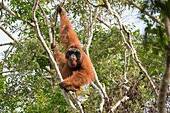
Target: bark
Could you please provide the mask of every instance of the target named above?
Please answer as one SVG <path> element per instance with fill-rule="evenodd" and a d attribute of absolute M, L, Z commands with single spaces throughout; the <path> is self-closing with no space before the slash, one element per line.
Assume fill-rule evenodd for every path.
<path fill-rule="evenodd" d="M 170 20 L 166 15 L 165 18 L 165 22 L 166 32 L 169 39 L 169 43 L 167 49 L 167 53 L 166 68 L 165 73 L 163 77 L 160 85 L 160 89 L 158 99 L 158 109 L 159 113 L 167 113 L 166 108 L 166 99 L 168 90 L 168 86 L 170 79 Z"/>

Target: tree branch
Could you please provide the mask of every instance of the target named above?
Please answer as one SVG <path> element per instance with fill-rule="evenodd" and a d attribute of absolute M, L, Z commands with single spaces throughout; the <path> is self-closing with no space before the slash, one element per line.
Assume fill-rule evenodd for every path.
<path fill-rule="evenodd" d="M 1 8 L 5 10 L 10 14 L 13 16 L 18 17 L 18 19 L 23 21 L 27 23 L 32 26 L 34 26 L 34 24 L 32 22 L 23 20 L 16 14 L 6 6 L 2 3 L 4 2 L 0 2 L 0 4 Z"/>
<path fill-rule="evenodd" d="M 61 6 L 62 7 L 66 4 L 67 0 L 64 0 L 64 1 Z"/>
<path fill-rule="evenodd" d="M 0 24 L 0 29 L 9 36 L 9 39 L 10 37 L 13 41 L 18 43 L 18 42 L 6 29 L 1 25 Z"/>
<path fill-rule="evenodd" d="M 16 72 L 16 70 L 14 71 L 6 71 L 0 72 L 0 75 L 6 73 Z"/>
<path fill-rule="evenodd" d="M 88 35 L 86 47 L 86 52 L 89 57 L 89 48 L 91 44 L 93 35 L 93 26 L 96 20 L 98 11 L 97 12 L 95 16 L 94 15 L 94 19 L 93 21 L 92 15 L 92 11 L 90 11 L 90 17 L 89 22 L 90 20 L 88 27 Z"/>
<path fill-rule="evenodd" d="M 166 15 L 164 18 L 165 27 L 167 36 L 170 42 L 170 17 L 169 19 Z"/>
<path fill-rule="evenodd" d="M 99 109 L 98 110 L 97 109 L 98 113 L 102 113 L 104 104 L 105 104 L 105 99 L 106 95 L 103 95 L 106 94 L 105 87 L 101 87 L 100 88 L 93 83 L 95 82 L 91 82 L 91 84 L 93 87 L 94 88 L 98 91 L 101 97 L 101 100 L 103 101 L 101 101 Z M 100 83 L 99 80 L 98 82 Z M 101 86 L 101 84 L 99 85 Z M 104 92 L 105 93 L 103 93 L 103 92 Z M 108 99 L 107 98 L 107 100 L 108 100 Z"/>
<path fill-rule="evenodd" d="M 12 45 L 14 44 L 11 42 L 7 43 L 0 44 L 0 46 Z"/>
<path fill-rule="evenodd" d="M 14 16 L 15 16 L 17 15 L 6 6 L 1 2 L 0 3 L 1 8 L 2 8 L 8 12 L 10 14 Z"/>
<path fill-rule="evenodd" d="M 55 36 L 56 32 L 55 28 L 56 30 L 56 25 L 58 14 L 58 10 L 57 9 L 58 5 L 57 4 L 56 9 L 54 13 L 54 15 L 51 21 L 51 25 L 52 29 L 51 27 L 52 33 L 52 38 L 50 40 L 51 42 L 49 43 L 53 46 L 51 47 L 55 47 L 56 42 L 55 44 Z M 62 7 L 66 4 L 67 0 L 64 0 L 64 1 L 61 6 Z"/>
<path fill-rule="evenodd" d="M 123 67 L 124 67 L 123 71 L 124 79 L 123 77 L 124 83 L 127 83 L 128 82 L 127 77 L 127 48 L 125 44 L 124 46 L 124 62 Z"/>
<path fill-rule="evenodd" d="M 99 18 L 97 16 L 97 20 L 105 25 L 110 29 L 111 29 L 111 26 L 109 25 L 105 22 Z"/>
<path fill-rule="evenodd" d="M 50 42 L 52 47 L 55 47 L 56 42 L 55 41 L 55 36 L 56 32 L 55 28 L 56 30 L 56 25 L 58 14 L 58 9 L 57 11 L 58 6 L 57 4 L 56 9 L 54 13 L 54 15 L 51 21 L 51 25 L 52 29 L 51 27 L 52 33 L 52 39 L 50 41 L 52 42 Z M 61 6 L 62 7 L 66 4 L 67 0 L 64 0 L 64 1 Z"/>
<path fill-rule="evenodd" d="M 85 113 L 80 101 L 79 100 L 77 97 L 77 95 L 73 92 L 69 92 L 70 96 L 72 97 L 76 104 L 79 108 L 80 113 Z"/>
<path fill-rule="evenodd" d="M 37 19 L 35 13 L 37 9 L 39 2 L 39 0 L 36 0 L 34 3 L 33 9 L 32 10 L 33 14 L 32 15 L 35 26 L 34 28 L 37 34 L 37 36 L 40 41 L 42 45 L 46 51 L 49 57 L 51 62 L 53 63 L 51 64 L 55 67 L 54 68 L 58 75 L 61 81 L 63 81 L 61 74 L 57 65 L 55 61 L 53 56 L 48 48 L 48 47 L 45 42 L 40 32 L 40 31 Z M 74 112 L 76 112 L 76 108 L 72 102 L 69 98 L 67 94 L 66 94 L 64 90 L 62 90 L 62 92 L 67 102 L 70 106 Z"/>
<path fill-rule="evenodd" d="M 134 2 L 132 0 L 128 0 L 129 3 L 141 11 L 141 13 L 143 13 L 150 17 L 152 20 L 158 23 L 162 26 L 164 26 L 157 18 L 150 14 L 145 10 L 139 6 Z"/>
<path fill-rule="evenodd" d="M 49 21 L 48 22 L 48 18 L 45 12 L 39 3 L 39 7 L 43 15 L 44 20 L 46 24 L 48 27 L 48 33 L 50 40 L 50 44 L 53 44 L 53 48 L 55 44 L 55 37 L 53 40 L 53 37 L 51 25 Z M 51 46 L 50 45 L 50 47 L 51 47 Z"/>
<path fill-rule="evenodd" d="M 48 54 L 48 55 L 54 66 L 56 71 L 57 72 L 59 76 L 61 81 L 63 81 L 61 74 L 55 61 L 52 55 L 45 42 L 40 32 L 39 26 L 37 20 L 36 15 L 35 17 L 35 12 L 36 12 L 39 1 L 40 0 L 38 0 L 34 3 L 33 12 L 32 10 L 33 14 L 33 18 L 35 26 L 34 28 L 37 34 L 37 36 L 44 48 Z"/>
<path fill-rule="evenodd" d="M 113 108 L 111 108 L 109 113 L 113 113 L 115 109 L 117 109 L 118 106 L 122 103 L 129 99 L 129 97 L 125 95 L 122 99 L 117 102 L 114 106 L 111 107 Z"/>
<path fill-rule="evenodd" d="M 99 113 L 102 113 L 104 104 L 105 104 L 105 99 L 107 103 L 108 101 L 109 103 L 109 99 L 106 93 L 105 89 L 106 88 L 102 86 L 99 80 L 96 72 L 94 68 L 94 67 L 93 65 L 93 70 L 95 74 L 95 79 L 97 83 L 97 87 L 92 81 L 91 85 L 92 84 L 94 88 L 98 91 L 100 95 L 102 100 L 100 106 L 100 108 L 98 110 Z M 94 17 L 94 19 L 91 17 L 93 17 L 92 12 L 91 10 L 90 14 L 90 18 L 89 22 L 90 20 L 88 27 L 88 36 L 86 48 L 86 52 L 89 58 L 90 58 L 89 49 L 90 46 L 92 41 L 93 33 L 93 26 L 96 20 L 98 13 L 98 8 L 97 11 Z"/>
<path fill-rule="evenodd" d="M 92 5 L 94 7 L 105 7 L 105 4 L 94 4 L 92 3 L 88 0 L 86 0 L 88 4 Z"/>
<path fill-rule="evenodd" d="M 50 70 L 49 66 L 47 66 L 44 68 L 50 75 L 54 75 L 54 73 Z"/>
<path fill-rule="evenodd" d="M 56 42 L 55 44 L 55 39 L 56 29 L 55 31 L 56 27 L 56 23 L 58 15 L 58 10 L 57 9 L 58 5 L 57 4 L 56 9 L 54 13 L 54 15 L 51 21 L 51 26 L 52 34 L 52 38 L 50 39 L 50 43 L 52 47 L 55 47 Z"/>
<path fill-rule="evenodd" d="M 166 68 L 165 73 L 161 81 L 159 94 L 158 99 L 158 109 L 159 113 L 167 113 L 166 108 L 166 101 L 168 89 L 168 87 L 170 80 L 170 17 L 169 19 L 166 15 L 164 18 L 164 22 L 166 30 L 167 35 L 169 40 L 169 43 L 167 49 L 167 53 Z"/>
<path fill-rule="evenodd" d="M 128 38 L 128 42 L 125 42 L 127 46 L 131 49 L 132 55 L 133 58 L 140 69 L 147 78 L 149 80 L 150 84 L 151 85 L 154 92 L 155 92 L 156 96 L 158 96 L 158 93 L 155 85 L 148 73 L 146 69 L 144 67 L 139 59 L 135 49 L 133 46 L 131 39 L 131 36 L 129 30 L 128 32 L 124 25 L 123 24 L 123 29 L 127 34 Z M 124 32 L 120 33 L 123 34 L 123 33 Z"/>
<path fill-rule="evenodd" d="M 167 56 L 167 61 L 166 62 L 167 64 L 165 73 L 161 81 L 159 93 L 158 100 L 158 109 L 159 113 L 167 113 L 166 108 L 167 94 L 169 81 L 170 79 L 170 55 L 170 45 L 168 50 L 169 51 L 167 51 L 169 55 L 168 54 Z"/>
<path fill-rule="evenodd" d="M 103 0 L 103 1 L 106 5 L 108 7 L 106 7 L 111 14 L 115 17 L 117 18 L 120 29 L 120 32 L 122 36 L 124 42 L 127 47 L 131 50 L 133 59 L 134 59 L 136 63 L 139 67 L 141 70 L 145 75 L 149 81 L 152 87 L 152 88 L 156 95 L 158 95 L 158 93 L 156 89 L 156 85 L 155 87 L 154 83 L 151 78 L 148 74 L 146 70 L 139 59 L 135 49 L 133 46 L 131 39 L 131 35 L 130 34 L 123 24 L 122 23 L 121 19 L 120 18 L 120 17 L 117 12 L 112 9 L 109 2 L 107 1 L 109 0 Z M 124 35 L 124 32 L 125 32 L 126 33 L 128 37 L 128 42 Z M 123 33 L 123 29 L 124 31 Z"/>

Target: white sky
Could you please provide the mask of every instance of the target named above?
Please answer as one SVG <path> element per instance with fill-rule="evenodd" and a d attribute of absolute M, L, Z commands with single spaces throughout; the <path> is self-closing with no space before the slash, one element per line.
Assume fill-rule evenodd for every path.
<path fill-rule="evenodd" d="M 136 29 L 139 29 L 141 34 L 144 34 L 144 29 L 146 25 L 144 25 L 143 21 L 138 18 L 138 14 L 139 14 L 137 10 L 130 11 L 128 10 L 124 12 L 122 18 L 123 24 L 134 24 L 136 25 Z M 6 43 L 13 42 L 1 29 L 0 32 L 0 44 Z M 0 62 L 2 58 L 3 51 L 8 50 L 6 49 L 10 46 L 0 46 Z M 11 34 L 17 39 L 18 36 L 15 34 Z"/>
<path fill-rule="evenodd" d="M 9 43 L 9 42 L 13 42 L 12 39 L 10 39 L 1 29 L 0 31 L 0 44 Z M 3 51 L 8 50 L 6 49 L 10 46 L 0 46 L 0 62 L 2 58 Z"/>

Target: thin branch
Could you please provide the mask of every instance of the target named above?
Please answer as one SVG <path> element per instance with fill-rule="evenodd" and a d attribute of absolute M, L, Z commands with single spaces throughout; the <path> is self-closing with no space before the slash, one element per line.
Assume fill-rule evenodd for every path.
<path fill-rule="evenodd" d="M 4 56 L 3 63 L 4 66 L 5 62 L 10 54 L 14 48 L 14 46 L 10 45 L 6 51 Z M 2 69 L 4 69 L 3 67 Z"/>
<path fill-rule="evenodd" d="M 95 82 L 91 82 L 91 84 L 99 93 L 101 97 L 101 101 L 102 100 L 100 104 L 100 106 L 98 110 L 98 113 L 102 113 L 104 104 L 105 104 L 105 98 L 101 90 L 101 89 L 98 89 L 100 88 L 93 83 Z M 105 92 L 105 87 L 102 87 L 102 91 L 103 89 Z"/>
<path fill-rule="evenodd" d="M 127 49 L 125 44 L 124 49 L 124 61 L 123 68 L 124 66 L 123 72 L 124 78 L 123 78 L 125 83 L 128 82 L 127 77 Z"/>
<path fill-rule="evenodd" d="M 1 8 L 2 8 L 8 12 L 10 14 L 14 16 L 15 16 L 17 15 L 6 6 L 1 2 L 0 3 Z"/>
<path fill-rule="evenodd" d="M 41 72 L 40 74 L 40 72 L 36 70 L 36 72 L 39 76 L 40 77 L 50 84 L 51 84 L 51 85 L 53 89 L 53 85 L 51 81 L 48 76 L 43 76 Z"/>
<path fill-rule="evenodd" d="M 67 0 L 64 0 L 64 1 L 61 6 L 62 7 L 64 7 L 65 3 L 66 5 Z"/>
<path fill-rule="evenodd" d="M 45 12 L 40 4 L 38 4 L 39 7 L 43 15 L 44 20 L 46 25 L 48 25 L 49 24 L 48 19 L 48 18 Z"/>
<path fill-rule="evenodd" d="M 50 24 L 46 15 L 44 11 L 41 6 L 42 5 L 39 5 L 41 12 L 42 12 L 45 19 L 46 24 L 48 25 L 48 30 L 49 28 L 48 32 L 49 30 L 50 43 L 53 47 L 55 44 L 55 33 L 56 32 L 51 32 L 54 31 L 55 31 L 56 25 L 56 20 L 58 12 L 57 9 L 56 9 L 53 20 L 52 22 L 55 23 L 52 29 L 50 25 Z M 83 109 L 81 105 L 81 104 L 78 99 L 71 94 L 70 94 L 73 98 L 78 106 L 81 113 L 84 113 Z M 46 70 L 48 70 L 48 72 L 52 73 L 49 71 L 49 69 L 46 68 Z M 66 1 L 67 0 L 65 0 L 63 4 L 64 5 Z M 53 33 L 54 33 L 53 35 L 52 33 Z"/>
<path fill-rule="evenodd" d="M 0 44 L 0 46 L 12 45 L 14 44 L 11 42 L 7 43 Z"/>
<path fill-rule="evenodd" d="M 70 96 L 72 97 L 76 104 L 76 106 L 77 104 L 80 112 L 81 113 L 85 113 L 80 101 L 79 100 L 74 92 L 69 92 Z"/>
<path fill-rule="evenodd" d="M 50 41 L 52 47 L 55 47 L 56 42 L 55 41 L 55 36 L 56 32 L 55 28 L 56 30 L 56 25 L 58 14 L 58 9 L 57 11 L 58 5 L 56 5 L 56 9 L 54 13 L 54 15 L 51 21 L 51 23 L 52 29 L 51 27 L 52 33 L 52 39 Z M 66 4 L 67 0 L 64 0 L 63 4 L 59 7 L 62 7 Z"/>
<path fill-rule="evenodd" d="M 49 21 L 48 22 L 48 18 L 45 12 L 39 3 L 39 7 L 43 15 L 45 22 L 48 27 L 48 32 L 50 40 L 50 44 L 54 44 L 53 43 L 55 44 L 55 37 L 53 40 L 53 37 L 51 25 Z M 54 45 L 53 46 L 54 48 Z"/>
<path fill-rule="evenodd" d="M 56 30 L 56 25 L 58 14 L 58 10 L 57 9 L 58 5 L 56 5 L 56 9 L 54 13 L 54 15 L 51 21 L 51 25 L 52 37 L 50 40 L 50 43 L 52 47 L 55 47 L 56 42 L 55 41 L 55 36 L 56 32 L 55 28 Z M 61 6 L 62 7 L 64 7 L 65 3 L 66 5 L 67 0 L 64 0 L 64 1 Z"/>
<path fill-rule="evenodd" d="M 9 36 L 9 39 L 10 37 L 13 41 L 18 43 L 18 42 L 6 29 L 1 25 L 0 24 L 0 29 Z"/>
<path fill-rule="evenodd" d="M 35 14 L 39 3 L 39 0 L 36 0 L 34 3 L 34 5 L 32 11 L 33 12 L 32 16 L 34 21 L 35 27 L 34 28 L 37 34 L 38 39 L 39 39 L 42 45 L 46 51 L 51 61 L 53 66 L 54 66 L 54 68 L 58 75 L 61 81 L 63 81 L 63 79 L 60 72 L 58 67 L 55 61 L 53 56 L 48 48 L 48 47 L 43 38 L 40 32 L 40 31 L 37 19 Z M 76 112 L 76 108 L 72 102 L 69 98 L 67 94 L 66 94 L 64 90 L 61 90 L 67 102 L 70 106 L 74 112 Z"/>
<path fill-rule="evenodd" d="M 111 29 L 111 26 L 109 25 L 105 22 L 99 18 L 97 16 L 97 20 L 105 25 L 110 29 Z"/>
<path fill-rule="evenodd" d="M 120 17 L 117 12 L 112 9 L 109 2 L 107 1 L 109 0 L 103 0 L 104 2 L 107 6 L 106 9 L 107 7 L 108 11 L 110 11 L 111 14 L 117 18 L 119 24 L 120 30 L 120 32 L 122 36 L 124 42 L 129 49 L 130 47 L 131 53 L 132 51 L 132 56 L 136 63 L 144 74 L 145 74 L 151 85 L 153 90 L 154 91 L 157 96 L 158 94 L 158 93 L 156 89 L 156 85 L 155 87 L 154 83 L 144 67 L 143 66 L 140 60 L 139 59 L 135 49 L 133 46 L 131 39 L 131 36 L 129 32 L 122 23 L 121 19 L 120 18 Z M 128 43 L 127 41 L 122 30 L 124 30 L 128 37 Z"/>
<path fill-rule="evenodd" d="M 54 13 L 54 15 L 51 21 L 51 23 L 52 29 L 51 27 L 52 33 L 52 39 L 50 39 L 50 44 L 51 42 L 52 47 L 55 47 L 56 42 L 55 44 L 55 36 L 56 32 L 55 28 L 56 30 L 56 25 L 58 14 L 58 9 L 57 11 L 58 5 L 56 5 L 56 9 Z M 61 6 L 62 7 L 66 4 L 67 0 L 64 0 L 64 1 Z"/>
<path fill-rule="evenodd" d="M 93 70 L 95 74 L 95 79 L 97 83 L 97 86 L 93 83 L 91 84 L 94 86 L 96 86 L 95 89 L 100 90 L 99 92 L 102 92 L 98 94 L 100 94 L 102 99 L 99 110 L 99 113 L 102 113 L 103 107 L 106 99 L 106 103 L 107 101 L 108 103 L 109 99 L 107 95 L 104 87 L 102 87 L 101 83 L 100 83 L 96 72 L 94 68 L 94 67 L 93 65 Z M 89 48 L 91 44 L 93 35 L 93 27 L 94 23 L 96 20 L 98 14 L 98 10 L 97 9 L 96 15 L 95 15 L 93 20 L 92 18 L 92 12 L 90 12 L 90 16 L 91 14 L 90 18 L 90 22 L 88 28 L 88 36 L 86 48 L 86 52 L 88 56 L 89 57 L 90 57 L 89 52 Z M 97 87 L 98 86 L 98 89 Z"/>
<path fill-rule="evenodd" d="M 129 99 L 129 97 L 125 95 L 121 100 L 120 100 L 111 108 L 109 113 L 113 113 L 115 109 L 117 109 L 118 106 L 122 103 Z"/>
<path fill-rule="evenodd" d="M 97 12 L 95 16 L 94 17 L 94 21 L 92 18 L 92 11 L 90 11 L 90 22 L 88 26 L 88 35 L 86 48 L 86 52 L 89 57 L 89 48 L 91 44 L 93 35 L 93 26 L 96 20 L 97 15 L 98 11 L 97 9 Z"/>
<path fill-rule="evenodd" d="M 159 113 L 167 113 L 166 107 L 167 95 L 168 91 L 168 87 L 170 80 L 170 17 L 169 19 L 166 15 L 164 18 L 164 22 L 166 30 L 167 35 L 169 39 L 169 43 L 167 49 L 167 51 L 166 55 L 167 53 L 166 57 L 167 55 L 166 64 L 166 68 L 165 73 L 161 81 L 159 94 L 158 99 L 158 109 Z"/>
<path fill-rule="evenodd" d="M 2 72 L 4 70 L 4 66 L 6 61 L 7 61 L 7 59 L 11 52 L 14 48 L 14 46 L 10 45 L 6 51 L 2 62 Z M 14 71 L 16 71 L 15 69 Z"/>
<path fill-rule="evenodd" d="M 56 27 L 56 23 L 58 15 L 58 10 L 57 9 L 58 5 L 57 4 L 56 9 L 54 13 L 54 15 L 51 21 L 51 28 L 52 32 L 51 30 L 52 34 L 52 38 L 50 39 L 50 43 L 52 47 L 55 47 L 56 42 L 55 41 Z"/>
<path fill-rule="evenodd" d="M 4 2 L 0 2 L 0 4 L 1 8 L 5 10 L 10 14 L 13 16 L 18 17 L 18 19 L 23 21 L 24 22 L 25 22 L 31 26 L 35 27 L 34 26 L 34 24 L 32 22 L 28 21 L 26 21 L 22 19 L 16 14 L 6 6 L 2 3 Z"/>
<path fill-rule="evenodd" d="M 47 66 L 44 68 L 50 75 L 54 75 L 54 73 L 50 70 L 49 66 Z"/>
<path fill-rule="evenodd" d="M 54 89 L 55 83 L 55 78 L 56 78 L 54 73 L 51 71 L 49 66 L 46 66 L 44 69 L 52 76 L 49 76 L 49 80 L 50 78 L 52 82 L 51 86 L 52 84 L 52 89 Z"/>
<path fill-rule="evenodd" d="M 94 7 L 105 7 L 105 4 L 94 4 L 92 3 L 88 0 L 86 0 L 88 4 L 92 5 Z"/>
<path fill-rule="evenodd" d="M 0 72 L 0 75 L 6 73 L 16 72 L 16 70 L 14 71 L 6 71 Z"/>
<path fill-rule="evenodd" d="M 40 32 L 39 26 L 37 20 L 36 15 L 35 17 L 35 12 L 36 12 L 39 1 L 40 0 L 38 0 L 34 3 L 33 12 L 32 10 L 33 14 L 33 18 L 35 26 L 34 28 L 37 34 L 38 39 L 42 42 L 41 43 L 48 54 L 48 55 L 54 66 L 56 71 L 57 72 L 59 76 L 61 81 L 63 81 L 61 74 L 55 61 L 52 55 L 45 42 Z"/>
<path fill-rule="evenodd" d="M 128 44 L 128 47 L 130 47 L 132 54 L 132 56 L 136 63 L 142 71 L 145 76 L 146 76 L 150 83 L 150 85 L 151 85 L 153 90 L 158 97 L 158 93 L 155 85 L 148 73 L 146 69 L 144 67 L 139 59 L 135 49 L 133 46 L 131 39 L 131 35 L 130 35 L 129 30 L 128 32 L 124 25 L 123 24 L 123 29 L 127 34 L 128 38 L 128 42 L 125 44 Z"/>
<path fill-rule="evenodd" d="M 2 6 L 3 5 L 0 5 L 0 17 L 1 19 L 3 15 Z M 1 4 L 4 4 L 4 0 L 2 0 Z"/>
<path fill-rule="evenodd" d="M 131 0 L 127 0 L 129 3 L 138 9 L 143 13 L 150 17 L 152 20 L 158 23 L 162 26 L 164 26 L 157 18 L 150 14 L 145 10 L 139 6 L 134 2 Z"/>

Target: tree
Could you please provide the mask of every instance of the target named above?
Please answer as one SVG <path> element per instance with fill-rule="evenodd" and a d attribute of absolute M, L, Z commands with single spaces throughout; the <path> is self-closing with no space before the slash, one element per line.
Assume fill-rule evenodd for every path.
<path fill-rule="evenodd" d="M 14 42 L 0 44 L 0 46 L 6 46 L 10 47 L 4 52 L 1 62 L 0 73 L 0 111 L 5 112 L 56 112 L 63 113 L 78 112 L 85 113 L 100 112 L 104 113 L 119 112 L 157 112 L 164 113 L 170 110 L 169 106 L 167 105 L 169 97 L 169 56 L 169 9 L 169 1 L 164 3 L 160 2 L 146 1 L 136 0 L 138 1 L 126 0 L 120 0 L 116 1 L 112 0 L 95 1 L 91 0 L 69 0 L 61 1 L 61 3 L 53 1 L 37 0 L 26 1 L 22 0 L 17 0 L 3 1 L 0 2 L 1 10 L 1 20 L 0 29 L 10 37 Z M 57 12 L 56 10 L 57 4 L 64 5 L 82 44 L 84 49 L 91 59 L 92 61 L 97 75 L 95 81 L 84 91 L 77 97 L 72 94 L 61 91 L 57 84 L 62 79 L 57 66 L 50 51 L 50 46 L 54 38 L 58 43 L 58 25 Z M 122 16 L 125 11 L 132 12 L 138 12 L 138 17 L 144 22 L 146 26 L 144 34 L 140 34 L 140 30 L 136 30 L 136 25 L 131 23 L 127 24 L 124 24 Z M 129 15 L 127 18 L 133 19 L 133 16 Z M 159 90 L 160 80 L 162 79 L 162 83 Z M 163 22 L 164 18 L 168 21 Z M 16 38 L 14 34 L 19 35 Z"/>

